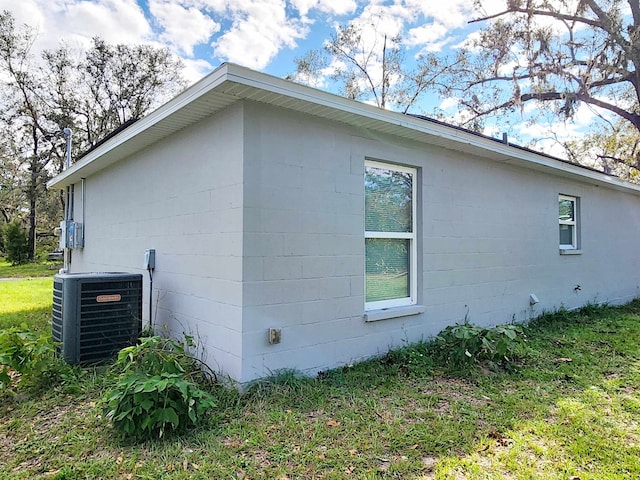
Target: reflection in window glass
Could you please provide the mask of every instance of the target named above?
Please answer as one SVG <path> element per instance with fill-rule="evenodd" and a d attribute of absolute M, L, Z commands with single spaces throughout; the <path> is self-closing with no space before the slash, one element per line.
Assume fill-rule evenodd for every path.
<path fill-rule="evenodd" d="M 570 220 L 574 220 L 574 203 L 572 200 L 564 199 L 559 199 L 559 219 L 565 221 Z"/>
<path fill-rule="evenodd" d="M 377 301 L 408 297 L 410 293 L 409 288 L 409 253 L 410 241 L 402 239 L 381 239 L 367 238 L 365 242 L 366 258 L 366 302 Z"/>
<path fill-rule="evenodd" d="M 572 245 L 573 241 L 573 226 L 567 225 L 560 225 L 560 244 L 563 245 Z"/>
<path fill-rule="evenodd" d="M 559 221 L 559 243 L 561 249 L 578 249 L 578 227 L 576 217 L 577 196 L 575 197 L 564 195 L 559 195 L 559 211 L 558 215 Z"/>
<path fill-rule="evenodd" d="M 368 166 L 365 171 L 365 230 L 383 232 L 412 232 L 412 191 L 413 177 L 412 173 Z"/>
<path fill-rule="evenodd" d="M 365 167 L 365 300 L 367 309 L 386 308 L 416 303 L 415 271 L 416 267 L 415 216 L 415 185 L 416 169 L 375 162 L 366 162 Z"/>

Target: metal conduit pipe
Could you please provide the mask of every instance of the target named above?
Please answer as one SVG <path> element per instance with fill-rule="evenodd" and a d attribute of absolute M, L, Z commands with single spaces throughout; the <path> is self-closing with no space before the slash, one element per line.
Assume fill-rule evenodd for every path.
<path fill-rule="evenodd" d="M 72 186 L 67 186 L 66 189 L 65 212 L 64 211 L 65 227 L 61 233 L 61 235 L 67 236 L 67 225 L 72 217 Z M 66 139 L 65 165 L 65 169 L 69 168 L 71 164 L 72 131 L 68 128 L 64 128 L 62 133 L 65 135 Z M 63 267 L 59 273 L 67 273 L 69 270 L 71 252 L 69 247 L 66 244 L 66 237 L 65 240 L 65 246 L 63 256 Z"/>

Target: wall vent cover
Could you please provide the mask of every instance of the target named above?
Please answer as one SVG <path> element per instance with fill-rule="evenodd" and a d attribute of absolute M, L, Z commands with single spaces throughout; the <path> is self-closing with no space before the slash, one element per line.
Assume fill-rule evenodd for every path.
<path fill-rule="evenodd" d="M 54 276 L 53 301 L 53 340 L 58 343 L 58 352 L 69 364 L 86 364 L 97 363 L 111 358 L 122 348 L 135 344 L 141 332 L 142 304 L 142 275 L 116 272 L 58 274 Z"/>

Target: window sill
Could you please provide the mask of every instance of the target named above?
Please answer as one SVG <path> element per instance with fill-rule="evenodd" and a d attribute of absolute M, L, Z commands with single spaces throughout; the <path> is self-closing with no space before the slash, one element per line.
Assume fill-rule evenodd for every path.
<path fill-rule="evenodd" d="M 373 322 L 388 319 L 407 316 L 416 315 L 425 312 L 425 307 L 421 305 L 408 305 L 410 306 L 394 307 L 367 311 L 363 316 L 364 322 Z"/>
<path fill-rule="evenodd" d="M 584 252 L 580 249 L 560 249 L 559 251 L 560 255 L 580 255 Z"/>

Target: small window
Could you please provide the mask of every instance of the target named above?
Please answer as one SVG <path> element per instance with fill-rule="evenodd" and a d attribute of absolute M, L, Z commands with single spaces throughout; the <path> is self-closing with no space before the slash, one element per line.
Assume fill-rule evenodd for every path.
<path fill-rule="evenodd" d="M 416 280 L 416 169 L 368 161 L 365 164 L 365 306 L 368 310 L 416 304 Z"/>
<path fill-rule="evenodd" d="M 574 250 L 579 248 L 578 244 L 579 234 L 578 213 L 577 209 L 578 205 L 578 198 L 573 196 L 559 195 L 559 246 L 561 250 Z"/>

